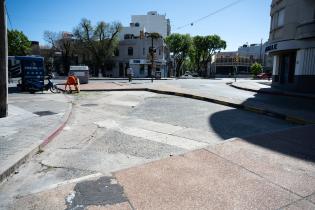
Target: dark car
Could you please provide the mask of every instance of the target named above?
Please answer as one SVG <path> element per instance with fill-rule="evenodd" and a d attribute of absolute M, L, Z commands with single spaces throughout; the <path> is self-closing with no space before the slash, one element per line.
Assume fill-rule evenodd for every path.
<path fill-rule="evenodd" d="M 272 76 L 272 74 L 270 73 L 261 73 L 257 75 L 257 78 L 262 79 L 268 79 L 269 80 Z"/>

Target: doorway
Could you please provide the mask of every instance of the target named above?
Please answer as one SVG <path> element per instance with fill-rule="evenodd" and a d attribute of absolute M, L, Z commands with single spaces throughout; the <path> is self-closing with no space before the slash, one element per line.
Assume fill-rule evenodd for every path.
<path fill-rule="evenodd" d="M 280 76 L 279 80 L 280 84 L 290 84 L 294 83 L 295 66 L 296 60 L 296 52 L 293 52 L 289 53 L 285 53 L 281 55 L 280 54 L 279 71 L 279 76 Z"/>

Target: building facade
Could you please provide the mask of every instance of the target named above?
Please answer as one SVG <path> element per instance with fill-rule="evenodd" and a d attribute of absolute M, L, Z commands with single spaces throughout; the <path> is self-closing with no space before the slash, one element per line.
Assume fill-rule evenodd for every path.
<path fill-rule="evenodd" d="M 152 68 L 150 49 L 152 48 L 152 39 L 145 35 L 143 36 L 135 36 L 129 39 L 121 40 L 119 44 L 119 52 L 115 58 L 115 66 L 114 73 L 113 77 L 127 77 L 127 68 L 130 67 L 133 69 L 134 77 L 150 77 L 156 75 Z M 154 70 L 161 73 L 162 77 L 168 77 L 167 61 L 169 58 L 169 53 L 164 41 L 162 37 L 157 39 L 153 39 L 153 49 L 155 50 L 154 57 Z"/>
<path fill-rule="evenodd" d="M 265 54 L 264 50 L 267 43 L 263 44 L 250 44 L 252 45 L 245 44 L 238 48 L 238 51 L 226 52 L 222 52 L 218 53 L 214 56 L 212 65 L 211 66 L 212 72 L 214 72 L 217 76 L 222 75 L 233 75 L 236 67 L 237 67 L 237 74 L 241 74 L 246 75 L 251 74 L 250 69 L 251 65 L 255 63 L 259 63 L 263 65 L 264 71 L 271 71 L 272 67 L 272 57 Z"/>
<path fill-rule="evenodd" d="M 315 92 L 315 0 L 273 0 L 271 6 L 271 18 L 269 42 L 268 46 L 264 49 L 273 57 L 273 85 L 287 89 L 306 92 Z"/>
<path fill-rule="evenodd" d="M 156 72 L 160 73 L 162 77 L 166 77 L 169 75 L 168 71 L 169 51 L 163 39 L 170 34 L 170 22 L 165 15 L 160 15 L 154 11 L 152 12 L 148 12 L 147 15 L 133 15 L 131 18 L 131 22 L 129 27 L 124 27 L 120 33 L 119 49 L 114 59 L 115 64 L 113 69 L 106 72 L 105 76 L 116 77 L 127 77 L 127 68 L 130 67 L 133 69 L 134 77 L 148 77 L 155 76 Z M 149 35 L 152 33 L 160 34 L 159 38 L 152 39 Z M 154 51 L 153 56 L 153 67 L 152 64 L 152 55 L 150 52 L 151 48 Z"/>
<path fill-rule="evenodd" d="M 132 15 L 131 18 L 131 22 L 129 27 L 123 27 L 121 32 L 120 35 L 120 40 L 124 40 L 125 36 L 131 35 L 135 35 L 140 34 L 140 31 L 143 31 L 145 33 L 158 33 L 163 37 L 165 38 L 166 36 L 170 35 L 171 31 L 170 20 L 166 18 L 166 15 L 161 15 L 156 12 L 158 11 L 151 11 L 144 15 Z"/>

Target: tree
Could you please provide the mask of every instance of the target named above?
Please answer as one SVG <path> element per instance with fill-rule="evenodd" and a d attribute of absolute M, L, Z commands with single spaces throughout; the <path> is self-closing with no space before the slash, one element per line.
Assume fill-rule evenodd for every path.
<path fill-rule="evenodd" d="M 251 73 L 252 73 L 254 78 L 256 78 L 259 73 L 261 73 L 263 68 L 262 65 L 256 62 L 257 63 L 252 64 L 251 69 Z"/>
<path fill-rule="evenodd" d="M 45 31 L 44 34 L 44 40 L 50 44 L 53 52 L 57 52 L 61 53 L 61 62 L 64 68 L 64 72 L 60 72 L 58 73 L 64 74 L 68 74 L 72 60 L 74 59 L 75 49 L 74 44 L 75 46 L 75 40 L 74 40 L 72 35 L 66 32 L 58 32 Z"/>
<path fill-rule="evenodd" d="M 22 31 L 14 30 L 8 30 L 8 54 L 11 56 L 23 56 L 28 54 L 31 50 L 31 43 L 26 36 Z"/>
<path fill-rule="evenodd" d="M 195 42 L 196 44 L 195 48 L 198 53 L 200 53 L 197 55 L 200 55 L 200 59 L 198 56 L 198 62 L 200 62 L 200 65 L 203 65 L 203 69 L 202 76 L 206 76 L 209 62 L 211 62 L 212 56 L 219 51 L 226 48 L 226 42 L 223 40 L 217 35 L 211 35 L 203 37 L 198 37 L 197 41 Z"/>
<path fill-rule="evenodd" d="M 176 62 L 176 76 L 180 76 L 180 72 L 181 68 L 183 63 L 187 57 L 192 44 L 190 35 L 188 34 L 182 35 L 184 34 L 173 34 L 165 38 L 166 43 L 168 46 L 170 50 L 174 55 L 174 58 Z M 182 72 L 181 72 L 182 75 L 184 73 Z"/>
<path fill-rule="evenodd" d="M 95 68 L 94 75 L 98 75 L 98 69 L 104 70 L 105 66 L 109 63 L 111 63 L 111 59 L 114 53 L 117 48 L 118 42 L 118 34 L 122 28 L 121 24 L 117 22 L 109 23 L 108 24 L 102 21 L 93 26 L 90 20 L 86 19 L 82 19 L 78 26 L 74 30 L 74 35 L 78 42 L 81 47 L 82 52 L 88 54 L 92 55 L 94 70 Z"/>

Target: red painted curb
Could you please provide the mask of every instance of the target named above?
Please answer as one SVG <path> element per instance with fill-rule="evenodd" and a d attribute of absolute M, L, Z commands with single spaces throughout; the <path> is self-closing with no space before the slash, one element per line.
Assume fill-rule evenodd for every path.
<path fill-rule="evenodd" d="M 62 123 L 58 126 L 59 127 L 53 130 L 48 136 L 44 138 L 42 143 L 33 149 L 27 154 L 19 160 L 14 164 L 7 169 L 1 174 L 0 175 L 0 183 L 2 182 L 8 177 L 16 171 L 16 169 L 17 169 L 29 159 L 40 151 L 41 147 L 42 148 L 52 141 L 62 130 L 68 122 L 72 114 L 72 110 L 73 106 L 71 101 L 67 101 L 71 103 L 70 104 L 63 118 Z"/>

